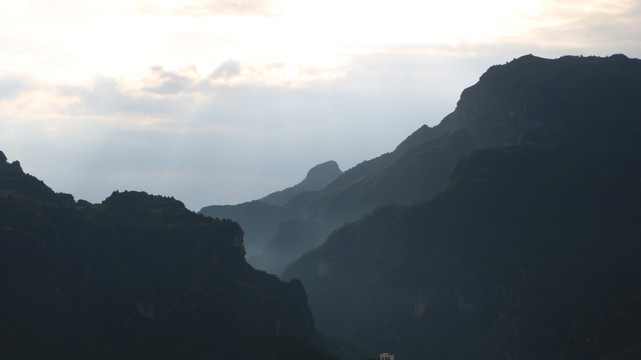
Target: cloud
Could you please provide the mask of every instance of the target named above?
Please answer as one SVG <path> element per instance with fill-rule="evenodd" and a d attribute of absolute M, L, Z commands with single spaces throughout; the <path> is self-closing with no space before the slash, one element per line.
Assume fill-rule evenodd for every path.
<path fill-rule="evenodd" d="M 241 75 L 241 62 L 234 60 L 227 60 L 221 64 L 218 68 L 213 71 L 209 77 L 209 79 L 229 79 Z"/>
<path fill-rule="evenodd" d="M 272 1 L 266 0 L 201 0 L 187 2 L 179 11 L 180 14 L 199 17 L 204 16 L 227 14 L 232 15 L 271 15 L 270 6 Z"/>
<path fill-rule="evenodd" d="M 182 71 L 171 71 L 165 70 L 161 65 L 157 65 L 150 68 L 155 79 L 151 80 L 157 83 L 157 84 L 145 87 L 143 90 L 165 95 L 174 94 L 191 91 L 200 79 L 200 76 L 197 69 L 194 65 L 189 66 Z"/>
<path fill-rule="evenodd" d="M 570 2 L 562 0 L 547 0 L 542 2 L 540 11 L 522 20 L 529 25 L 529 30 L 518 35 L 521 41 L 548 47 L 564 48 L 568 52 L 588 52 L 593 53 L 606 51 L 606 53 L 640 51 L 638 33 L 641 33 L 641 4 L 635 0 L 621 0 L 607 1 L 579 0 Z"/>
<path fill-rule="evenodd" d="M 64 84 L 56 86 L 59 95 L 64 98 L 73 100 L 59 111 L 70 116 L 86 116 L 119 117 L 128 116 L 133 123 L 138 115 L 143 123 L 155 118 L 170 118 L 181 112 L 184 107 L 190 105 L 190 99 L 179 94 L 168 98 L 149 91 L 145 92 L 132 88 L 128 88 L 124 81 L 96 74 L 88 83 L 69 85 Z"/>
<path fill-rule="evenodd" d="M 211 73 L 205 77 L 202 76 L 195 65 L 190 65 L 182 69 L 176 70 L 168 70 L 160 65 L 156 65 L 150 68 L 151 72 L 151 76 L 143 79 L 143 85 L 141 91 L 164 96 L 166 98 L 183 94 L 195 96 L 199 93 L 204 94 L 211 92 L 214 87 L 222 84 L 229 85 L 231 80 L 236 79 L 241 77 L 242 67 L 239 61 L 230 59 L 223 62 Z"/>
<path fill-rule="evenodd" d="M 152 3 L 143 1 L 138 2 L 138 11 L 149 14 L 159 15 L 157 14 L 196 17 L 219 16 L 223 15 L 244 16 L 274 16 L 271 6 L 272 0 L 192 0 L 190 1 L 168 1 Z"/>
<path fill-rule="evenodd" d="M 11 73 L 0 73 L 0 102 L 7 101 L 35 88 L 35 84 L 33 80 L 29 77 L 27 75 Z"/>

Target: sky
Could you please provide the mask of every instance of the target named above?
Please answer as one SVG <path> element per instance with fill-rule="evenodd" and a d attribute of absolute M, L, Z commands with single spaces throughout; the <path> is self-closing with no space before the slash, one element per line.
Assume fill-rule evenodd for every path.
<path fill-rule="evenodd" d="M 196 212 L 205 205 L 243 203 L 298 183 L 312 166 L 333 159 L 344 170 L 391 150 L 423 124 L 433 126 L 454 109 L 462 89 L 473 85 L 487 68 L 529 54 L 552 59 L 569 54 L 606 56 L 618 53 L 641 58 L 641 2 L 634 0 L 446 0 L 361 0 L 326 0 L 321 3 L 301 0 L 223 0 L 161 1 L 24 0 L 0 2 L 0 148 L 10 161 L 19 160 L 25 170 L 54 189 L 97 204 L 115 191 L 134 190 L 174 197 Z"/>

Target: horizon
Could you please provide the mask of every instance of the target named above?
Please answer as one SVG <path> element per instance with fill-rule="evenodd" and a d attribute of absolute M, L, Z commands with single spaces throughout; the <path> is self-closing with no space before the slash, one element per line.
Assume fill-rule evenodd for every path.
<path fill-rule="evenodd" d="M 19 160 L 24 170 L 40 179 L 57 192 L 71 193 L 75 198 L 98 203 L 115 191 L 140 191 L 177 198 L 194 212 L 205 206 L 243 203 L 299 183 L 313 166 L 334 159 L 343 171 L 391 150 L 422 125 L 436 126 L 454 108 L 462 90 L 474 84 L 491 65 L 502 64 L 527 54 L 554 59 L 565 55 L 604 56 L 620 53 L 632 58 L 641 57 L 641 5 L 631 1 L 528 1 L 517 3 L 504 1 L 408 2 L 394 3 L 352 1 L 347 3 L 335 1 L 314 5 L 291 1 L 120 1 L 107 3 L 75 0 L 61 5 L 40 1 L 0 4 L 0 126 L 0 148 L 10 161 Z"/>

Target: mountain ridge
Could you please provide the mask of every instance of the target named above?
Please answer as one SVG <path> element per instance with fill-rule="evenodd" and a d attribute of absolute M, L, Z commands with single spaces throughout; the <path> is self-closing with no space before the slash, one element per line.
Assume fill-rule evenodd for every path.
<path fill-rule="evenodd" d="M 244 259 L 243 231 L 238 224 L 229 220 L 213 219 L 191 212 L 180 202 L 172 198 L 131 191 L 115 192 L 99 204 L 77 201 L 67 194 L 57 194 L 39 180 L 6 161 L 4 154 L 0 156 L 0 194 L 0 311 L 0 345 L 5 359 L 44 358 L 52 359 L 173 358 L 199 359 L 223 356 L 235 358 L 296 359 L 300 358 L 337 359 L 326 350 L 343 351 L 316 330 L 304 290 L 299 281 L 283 282 L 275 277 L 251 268 Z"/>
<path fill-rule="evenodd" d="M 489 69 L 474 86 L 464 90 L 455 110 L 434 128 L 421 128 L 417 132 L 462 132 L 472 137 L 475 148 L 458 158 L 442 188 L 428 199 L 405 205 L 386 205 L 333 232 L 323 245 L 307 253 L 286 268 L 283 279 L 299 278 L 304 284 L 319 329 L 374 351 L 382 346 L 403 358 L 482 359 L 529 359 L 552 358 L 574 359 L 635 358 L 641 343 L 640 282 L 634 277 L 641 269 L 633 254 L 641 252 L 641 197 L 641 65 L 641 61 L 617 55 L 606 58 L 565 57 L 551 60 L 528 56 Z M 419 145 L 404 155 L 410 157 L 424 145 Z"/>
<path fill-rule="evenodd" d="M 266 202 L 273 205 L 281 206 L 287 203 L 294 195 L 307 191 L 321 189 L 342 174 L 342 172 L 336 162 L 332 160 L 313 166 L 308 172 L 305 178 L 298 184 L 280 191 L 272 193 L 258 200 Z"/>
<path fill-rule="evenodd" d="M 639 96 L 639 90 L 631 80 L 623 81 L 617 67 L 633 68 L 640 61 L 619 55 L 604 58 L 594 57 L 564 57 L 554 60 L 525 55 L 506 64 L 493 66 L 480 77 L 478 83 L 464 90 L 455 110 L 434 127 L 422 126 L 410 135 L 391 152 L 363 162 L 348 170 L 319 191 L 299 194 L 278 209 L 280 214 L 276 222 L 288 222 L 294 219 L 307 226 L 297 226 L 301 231 L 276 234 L 277 225 L 272 225 L 265 243 L 270 242 L 269 251 L 263 251 L 263 269 L 279 275 L 287 262 L 319 245 L 333 231 L 347 222 L 353 221 L 379 206 L 391 203 L 406 204 L 427 199 L 445 186 L 449 173 L 459 159 L 477 149 L 523 143 L 535 143 L 553 131 L 550 120 L 564 108 L 559 99 L 570 99 L 569 105 L 576 109 L 583 107 L 586 113 L 628 102 Z M 625 86 L 625 90 L 616 90 L 607 79 L 610 73 L 618 77 Z M 535 93 L 537 87 L 528 87 L 523 84 L 538 84 L 544 81 L 550 82 L 547 92 Z M 295 243 L 298 252 L 287 257 L 279 256 Z M 253 221 L 261 222 L 264 218 L 273 217 L 274 212 L 259 214 Z M 508 100 L 512 107 L 507 110 L 496 106 Z M 549 76 L 552 67 L 559 76 Z M 618 91 L 623 94 L 620 98 L 611 97 Z M 606 87 L 589 86 L 595 83 L 602 84 Z M 587 93 L 592 88 L 594 93 Z"/>
<path fill-rule="evenodd" d="M 283 206 L 298 196 L 312 196 L 343 173 L 335 161 L 331 160 L 312 167 L 301 182 L 293 186 L 269 194 L 260 199 L 234 205 L 212 205 L 203 207 L 198 213 L 214 218 L 228 218 L 233 219 L 242 225 L 247 235 L 246 243 L 249 262 L 254 266 L 264 270 L 270 268 L 269 264 L 265 263 L 262 254 L 263 248 L 277 230 L 279 223 L 295 217 L 296 210 Z"/>

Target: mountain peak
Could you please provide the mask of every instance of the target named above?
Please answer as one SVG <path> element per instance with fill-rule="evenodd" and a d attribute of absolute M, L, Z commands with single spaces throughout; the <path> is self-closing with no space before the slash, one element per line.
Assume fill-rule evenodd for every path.
<path fill-rule="evenodd" d="M 11 163 L 8 162 L 7 159 L 6 155 L 1 151 L 0 152 L 0 166 L 11 169 L 16 170 L 22 173 L 22 169 L 20 164 L 19 161 L 15 161 Z"/>
<path fill-rule="evenodd" d="M 349 199 L 389 193 L 398 194 L 410 189 L 416 203 L 382 207 L 332 232 L 323 244 L 288 265 L 282 277 L 302 280 L 318 327 L 329 336 L 338 336 L 368 350 L 390 349 L 406 358 L 432 357 L 461 358 L 527 358 L 638 359 L 641 329 L 627 325 L 639 320 L 640 303 L 638 282 L 625 275 L 639 273 L 640 265 L 629 256 L 639 252 L 640 177 L 641 171 L 641 88 L 641 61 L 618 54 L 605 58 L 570 56 L 552 60 L 528 55 L 489 69 L 476 84 L 464 90 L 456 109 L 434 128 L 421 127 L 396 149 L 406 150 L 370 174 L 319 206 L 342 210 Z M 430 185 L 443 191 L 417 198 Z M 629 337 L 610 336 L 614 330 Z"/>
<path fill-rule="evenodd" d="M 529 55 L 524 56 L 502 65 L 494 65 L 484 73 L 476 84 L 464 90 L 461 95 L 454 113 L 442 122 L 448 124 L 447 128 L 452 129 L 459 126 L 475 127 L 488 136 L 499 128 L 517 128 L 525 123 L 538 122 L 546 126 L 552 126 L 554 122 L 564 119 L 568 114 L 591 114 L 636 106 L 641 95 L 639 88 L 641 60 L 628 58 L 624 55 L 617 54 L 607 57 L 585 56 L 565 56 L 558 59 L 547 59 Z"/>
<path fill-rule="evenodd" d="M 324 188 L 328 184 L 338 177 L 342 173 L 336 161 L 331 160 L 315 166 L 309 170 L 304 180 L 298 184 L 283 190 L 272 193 L 259 200 L 261 200 L 267 203 L 279 206 L 286 204 L 290 199 L 299 193 L 306 191 Z"/>
<path fill-rule="evenodd" d="M 326 162 L 319 164 L 310 169 L 302 183 L 306 183 L 310 182 L 317 183 L 321 183 L 325 185 L 333 180 L 342 173 L 336 161 L 331 160 Z"/>

